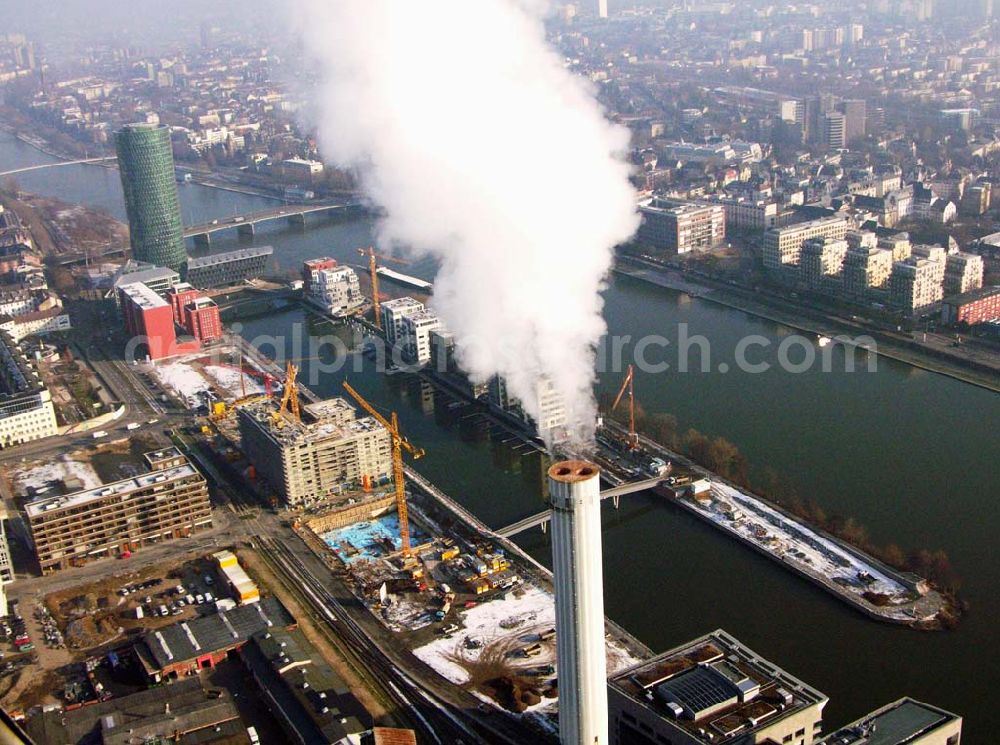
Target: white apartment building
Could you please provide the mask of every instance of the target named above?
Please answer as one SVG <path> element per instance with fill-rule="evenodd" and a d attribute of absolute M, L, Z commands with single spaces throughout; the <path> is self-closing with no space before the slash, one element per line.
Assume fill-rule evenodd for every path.
<path fill-rule="evenodd" d="M 759 201 L 737 198 L 726 198 L 718 201 L 724 208 L 726 231 L 762 231 L 774 227 L 778 218 L 778 205 L 774 202 Z"/>
<path fill-rule="evenodd" d="M 945 264 L 931 259 L 915 256 L 911 256 L 903 261 L 894 263 L 890 279 L 890 300 L 893 306 L 901 310 L 908 315 L 917 316 L 932 311 L 942 299 Z"/>
<path fill-rule="evenodd" d="M 361 291 L 359 279 L 355 271 L 349 267 L 335 267 L 331 268 L 314 269 L 310 272 L 307 296 L 310 302 L 320 308 L 324 313 L 336 317 L 348 315 L 360 308 L 365 302 Z"/>
<path fill-rule="evenodd" d="M 879 248 L 872 245 L 860 244 L 856 246 L 849 246 L 844 259 L 843 274 L 843 287 L 845 298 L 855 302 L 865 302 L 881 291 L 887 289 L 893 265 L 893 256 L 890 250 Z"/>
<path fill-rule="evenodd" d="M 409 296 L 383 302 L 380 307 L 381 321 L 382 328 L 386 336 L 386 340 L 391 348 L 398 343 L 403 330 L 403 320 L 406 315 L 420 312 L 425 310 L 425 306 L 420 302 Z"/>
<path fill-rule="evenodd" d="M 842 287 L 842 274 L 848 247 L 846 240 L 816 237 L 804 242 L 801 250 L 800 263 L 800 278 L 809 289 L 830 294 L 840 294 Z"/>
<path fill-rule="evenodd" d="M 814 238 L 844 239 L 848 229 L 848 221 L 842 217 L 828 217 L 769 230 L 764 234 L 763 251 L 763 260 L 765 268 L 773 270 L 798 266 L 802 245 L 806 240 Z"/>
<path fill-rule="evenodd" d="M 442 324 L 438 317 L 425 309 L 417 312 L 404 315 L 402 321 L 402 330 L 399 342 L 402 346 L 403 355 L 406 359 L 419 364 L 425 364 L 431 360 L 431 333 L 441 328 Z"/>
<path fill-rule="evenodd" d="M 960 295 L 983 287 L 984 267 L 983 258 L 976 254 L 959 252 L 946 255 L 946 262 L 944 284 L 944 296 Z"/>
<path fill-rule="evenodd" d="M 51 395 L 17 344 L 7 332 L 0 330 L 0 449 L 28 442 L 57 434 L 58 429 Z"/>
<path fill-rule="evenodd" d="M 536 435 L 547 440 L 558 441 L 563 438 L 566 421 L 565 403 L 548 378 L 540 378 L 536 385 L 536 392 L 540 413 L 540 421 L 535 421 L 524 409 L 521 400 L 509 393 L 506 382 L 502 377 L 496 376 L 490 380 L 488 388 L 488 401 L 494 408 L 520 420 L 533 429 Z"/>

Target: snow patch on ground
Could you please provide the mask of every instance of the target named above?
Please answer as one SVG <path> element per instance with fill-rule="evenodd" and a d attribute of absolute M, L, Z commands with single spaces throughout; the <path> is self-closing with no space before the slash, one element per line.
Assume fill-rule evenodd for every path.
<path fill-rule="evenodd" d="M 209 382 L 194 368 L 183 362 L 174 362 L 153 367 L 152 372 L 163 386 L 173 392 L 188 404 L 195 406 L 201 403 L 201 395 L 210 390 Z"/>
<path fill-rule="evenodd" d="M 88 463 L 84 463 L 72 460 L 64 455 L 61 459 L 17 471 L 13 475 L 12 480 L 19 492 L 23 494 L 36 493 L 47 488 L 51 484 L 71 478 L 79 479 L 84 489 L 90 489 L 101 485 L 101 480 L 92 466 Z"/>
<path fill-rule="evenodd" d="M 224 391 L 229 398 L 241 398 L 244 394 L 244 386 L 246 396 L 262 394 L 265 392 L 264 386 L 255 379 L 247 374 L 233 368 L 215 365 L 206 365 L 203 370 L 213 381 L 215 385 Z"/>
<path fill-rule="evenodd" d="M 519 592 L 511 591 L 490 601 L 481 603 L 472 608 L 459 611 L 458 617 L 447 619 L 461 627 L 451 638 L 442 637 L 414 650 L 415 655 L 452 683 L 461 685 L 469 681 L 468 672 L 459 661 L 478 662 L 483 654 L 499 654 L 536 643 L 538 634 L 555 627 L 555 608 L 553 595 L 534 586 L 523 586 Z M 508 661 L 512 669 L 521 668 L 528 670 L 547 665 L 556 665 L 554 639 L 540 644 L 543 649 L 539 656 L 527 658 L 513 656 Z M 608 675 L 640 661 L 614 641 L 607 641 Z M 527 711 L 541 710 L 553 705 L 551 701 L 544 700 L 531 708 Z M 467 648 L 466 637 L 481 642 L 478 648 Z"/>

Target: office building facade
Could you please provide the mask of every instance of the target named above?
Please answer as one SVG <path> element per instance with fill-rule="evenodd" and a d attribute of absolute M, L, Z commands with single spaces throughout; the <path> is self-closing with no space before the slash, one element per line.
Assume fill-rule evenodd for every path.
<path fill-rule="evenodd" d="M 62 496 L 41 498 L 28 503 L 25 508 L 37 557 L 44 574 L 82 564 L 90 560 L 106 556 L 127 556 L 143 546 L 174 538 L 184 537 L 212 525 L 211 508 L 206 480 L 175 447 L 144 454 L 149 471 L 145 474 Z"/>
<path fill-rule="evenodd" d="M 130 242 L 134 259 L 179 271 L 187 259 L 185 247 L 182 219 L 174 171 L 174 163 L 169 129 L 165 126 L 145 124 L 128 124 L 115 133 L 116 149 L 130 232 Z"/>
<path fill-rule="evenodd" d="M 204 289 L 239 285 L 262 276 L 273 253 L 273 246 L 260 246 L 213 254 L 189 259 L 186 264 L 185 281 L 195 287 Z"/>
<path fill-rule="evenodd" d="M 765 233 L 763 247 L 763 261 L 765 268 L 773 270 L 799 266 L 802 244 L 807 240 L 814 238 L 822 238 L 843 239 L 846 235 L 849 225 L 844 217 L 829 217 L 779 228 L 773 228 Z"/>
<path fill-rule="evenodd" d="M 655 198 L 640 205 L 641 223 L 636 236 L 638 242 L 655 252 L 673 255 L 708 250 L 724 242 L 726 234 L 726 223 L 725 210 L 721 205 L 709 204 L 699 204 L 660 198 Z"/>
<path fill-rule="evenodd" d="M 54 407 L 50 393 L 17 343 L 6 331 L 0 330 L 0 450 L 56 434 L 58 430 Z"/>

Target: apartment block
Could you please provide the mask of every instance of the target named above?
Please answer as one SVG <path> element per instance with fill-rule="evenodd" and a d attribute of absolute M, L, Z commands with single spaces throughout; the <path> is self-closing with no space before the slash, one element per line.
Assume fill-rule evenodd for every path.
<path fill-rule="evenodd" d="M 187 536 L 212 525 L 211 508 L 206 480 L 175 447 L 145 454 L 148 473 L 62 496 L 41 498 L 28 503 L 25 508 L 38 560 L 44 573 L 81 565 L 92 559 L 108 556 L 127 556 L 142 547 L 165 540 Z"/>
<path fill-rule="evenodd" d="M 896 308 L 911 316 L 918 316 L 933 310 L 942 299 L 943 291 L 944 262 L 922 257 L 912 256 L 906 260 L 894 263 L 890 279 L 890 303 Z"/>
<path fill-rule="evenodd" d="M 386 336 L 386 340 L 390 347 L 396 345 L 400 340 L 403 330 L 403 320 L 406 315 L 420 312 L 425 310 L 425 305 L 411 297 L 406 297 L 395 299 L 381 303 L 380 309 L 382 328 Z"/>
<path fill-rule="evenodd" d="M 5 330 L 0 330 L 0 450 L 56 434 L 58 430 L 51 394 L 42 382 L 38 374 L 14 339 Z"/>
<path fill-rule="evenodd" d="M 566 422 L 565 402 L 549 379 L 543 378 L 538 381 L 536 387 L 536 394 L 540 417 L 537 421 L 528 413 L 520 399 L 512 394 L 505 379 L 500 376 L 494 376 L 488 384 L 487 399 L 491 407 L 500 412 L 518 420 L 542 439 L 557 441 L 564 437 L 564 429 Z"/>
<path fill-rule="evenodd" d="M 721 205 L 695 203 L 659 198 L 655 198 L 640 205 L 639 210 L 642 220 L 637 236 L 638 242 L 657 252 L 675 255 L 707 250 L 721 244 L 725 239 L 726 224 L 725 211 Z"/>
<path fill-rule="evenodd" d="M 982 257 L 973 253 L 958 252 L 945 256 L 944 294 L 947 296 L 964 294 L 982 287 L 985 269 Z"/>
<path fill-rule="evenodd" d="M 892 270 L 893 262 L 892 251 L 869 245 L 850 246 L 844 258 L 843 277 L 844 296 L 849 300 L 855 302 L 866 302 L 879 293 L 887 289 Z"/>
<path fill-rule="evenodd" d="M 778 219 L 778 206 L 776 202 L 755 201 L 737 198 L 719 199 L 719 204 L 723 207 L 725 218 L 725 225 L 727 233 L 738 232 L 752 232 L 766 230 L 776 226 Z"/>
<path fill-rule="evenodd" d="M 942 304 L 942 322 L 946 324 L 961 324 L 972 325 L 1000 319 L 1000 287 L 985 287 L 959 295 L 945 298 Z"/>
<path fill-rule="evenodd" d="M 400 341 L 403 347 L 403 354 L 406 360 L 419 364 L 424 364 L 431 360 L 431 333 L 441 328 L 442 324 L 437 316 L 423 309 L 423 311 L 408 314 L 403 317 L 402 330 Z"/>
<path fill-rule="evenodd" d="M 803 242 L 813 238 L 830 238 L 838 240 L 845 238 L 848 228 L 848 221 L 842 217 L 829 217 L 779 228 L 773 228 L 765 232 L 763 246 L 763 260 L 765 268 L 773 270 L 798 266 Z"/>
<path fill-rule="evenodd" d="M 339 397 L 304 406 L 302 421 L 280 415 L 271 400 L 240 407 L 238 417 L 243 451 L 258 471 L 289 507 L 308 507 L 345 493 L 389 481 L 392 473 L 391 441 L 388 432 L 372 417 L 356 418 L 355 408 Z"/>
<path fill-rule="evenodd" d="M 846 241 L 830 238 L 812 238 L 803 243 L 800 260 L 800 279 L 805 286 L 816 292 L 837 295 L 841 294 L 843 287 L 843 271 L 848 245 Z"/>
<path fill-rule="evenodd" d="M 364 303 L 364 298 L 361 292 L 359 278 L 352 268 L 339 266 L 336 260 L 327 257 L 304 262 L 302 274 L 306 299 L 324 313 L 336 317 L 347 315 L 359 309 Z"/>

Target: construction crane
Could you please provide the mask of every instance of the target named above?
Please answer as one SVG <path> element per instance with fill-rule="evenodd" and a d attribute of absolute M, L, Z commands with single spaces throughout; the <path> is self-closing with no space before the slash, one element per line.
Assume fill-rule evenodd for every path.
<path fill-rule="evenodd" d="M 634 372 L 633 366 L 629 364 L 626 375 L 614 401 L 611 408 L 612 413 L 616 410 L 627 390 L 628 395 L 629 415 L 628 442 L 628 446 L 630 450 L 635 450 L 639 448 L 638 436 L 635 426 Z"/>
<path fill-rule="evenodd" d="M 343 381 L 343 387 L 358 403 L 366 412 L 377 420 L 390 434 L 392 445 L 393 476 L 395 489 L 397 511 L 399 519 L 401 546 L 403 555 L 408 557 L 411 553 L 410 538 L 406 500 L 402 454 L 404 448 L 415 460 L 423 457 L 425 451 L 412 445 L 399 431 L 398 420 L 396 412 L 392 412 L 389 421 L 379 412 L 347 382 Z"/>
<path fill-rule="evenodd" d="M 279 380 L 266 371 L 261 371 L 246 365 L 240 367 L 221 362 L 217 365 L 240 371 L 241 375 L 240 381 L 241 387 L 241 398 L 255 397 L 256 394 L 247 395 L 245 375 L 261 381 L 262 381 L 265 391 L 265 396 L 269 398 L 273 395 L 273 384 Z"/>
<path fill-rule="evenodd" d="M 280 426 L 289 411 L 296 421 L 301 421 L 301 415 L 296 380 L 298 369 L 293 363 L 287 362 L 286 377 L 282 398 L 279 409 L 273 416 L 276 425 Z"/>
<path fill-rule="evenodd" d="M 405 264 L 410 263 L 403 260 L 384 256 L 375 253 L 374 248 L 370 247 L 355 249 L 359 255 L 368 257 L 372 297 L 373 302 L 374 324 L 380 330 L 382 329 L 381 322 L 381 304 L 379 286 L 379 281 L 377 272 L 378 266 L 378 260 L 394 262 L 394 263 Z"/>

